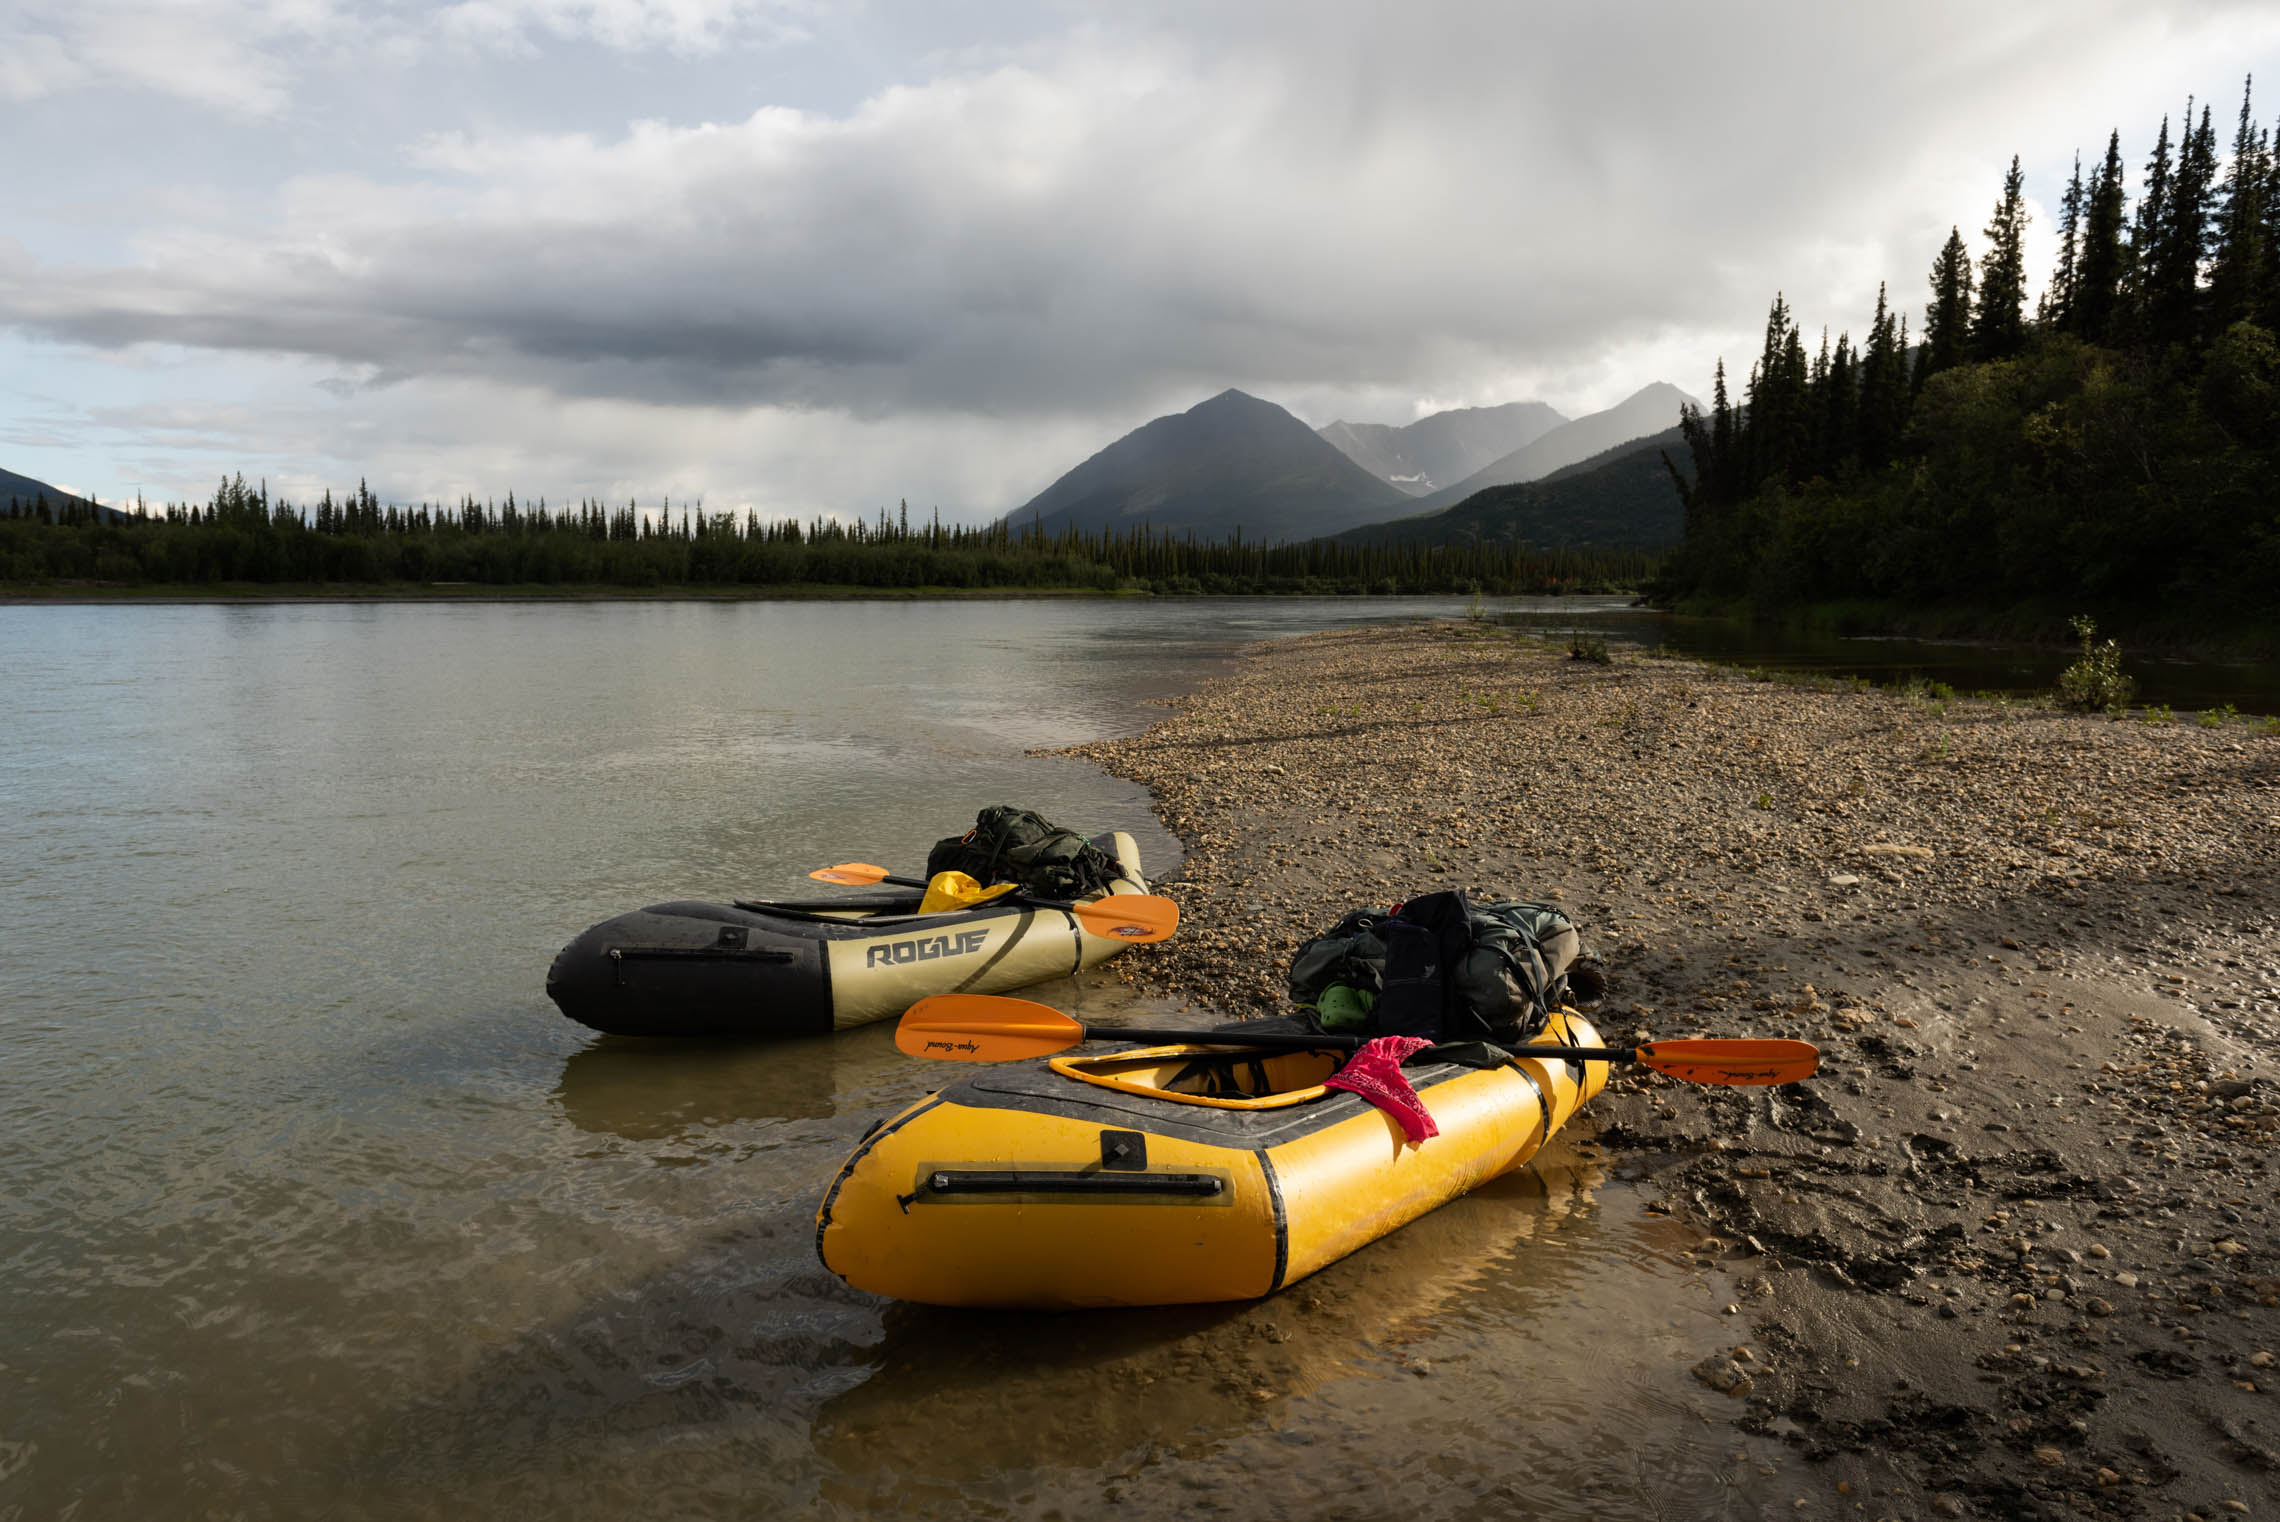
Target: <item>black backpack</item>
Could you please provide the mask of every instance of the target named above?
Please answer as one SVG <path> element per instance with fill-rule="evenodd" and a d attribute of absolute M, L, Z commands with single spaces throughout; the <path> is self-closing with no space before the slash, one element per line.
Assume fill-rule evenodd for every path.
<path fill-rule="evenodd" d="M 980 811 L 975 828 L 960 836 L 941 839 L 928 855 L 927 876 L 953 870 L 966 873 L 984 886 L 1012 881 L 1026 893 L 1045 898 L 1082 899 L 1105 893 L 1125 872 L 1119 860 L 1074 831 L 1051 824 L 1033 811 L 1007 806 L 994 806 Z"/>
<path fill-rule="evenodd" d="M 1603 986 L 1594 964 L 1581 963 L 1581 932 L 1563 912 L 1549 905 L 1514 901 L 1475 906 L 1457 889 L 1417 897 L 1389 912 L 1361 910 L 1349 914 L 1327 933 L 1302 945 L 1292 960 L 1288 982 L 1293 1001 L 1309 1007 L 1332 985 L 1342 984 L 1374 997 L 1367 1035 L 1416 1035 L 1444 1043 L 1479 1041 L 1505 1044 L 1526 1040 L 1543 1030 L 1553 1009 L 1576 998 L 1594 999 Z"/>

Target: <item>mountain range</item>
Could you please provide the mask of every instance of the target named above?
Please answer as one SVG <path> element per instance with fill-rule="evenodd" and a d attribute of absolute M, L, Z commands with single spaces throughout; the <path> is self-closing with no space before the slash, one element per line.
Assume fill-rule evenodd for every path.
<path fill-rule="evenodd" d="M 1420 513 L 1450 507 L 1487 488 L 1540 480 L 1634 440 L 1641 440 L 1675 426 L 1681 405 L 1694 402 L 1688 394 L 1667 383 L 1654 382 L 1607 410 L 1567 421 L 1444 488 L 1420 497 L 1413 507 Z"/>
<path fill-rule="evenodd" d="M 1539 401 L 1439 413 L 1401 427 L 1338 422 L 1315 431 L 1281 407 L 1234 389 L 1134 430 L 1071 470 L 1005 519 L 1010 527 L 1125 531 L 1140 525 L 1206 540 L 1294 541 L 1338 537 L 1442 543 L 1480 538 L 1550 544 L 1646 546 L 1674 542 L 1678 498 L 1660 458 L 1686 393 L 1659 381 L 1604 411 L 1569 420 Z M 1474 505 L 1482 491 L 1533 484 L 1544 489 Z M 1462 470 L 1463 474 L 1445 486 L 1431 483 Z M 1462 503 L 1467 512 L 1441 518 Z"/>
<path fill-rule="evenodd" d="M 1683 505 L 1664 458 L 1687 470 L 1692 463 L 1679 429 L 1674 426 L 1658 434 L 1626 442 L 1536 480 L 1490 487 L 1440 511 L 1359 527 L 1336 536 L 1340 542 L 1356 544 L 1414 543 L 1429 545 L 1480 543 L 1523 543 L 1543 549 L 1579 548 L 1664 550 L 1683 538 Z"/>
<path fill-rule="evenodd" d="M 1362 468 L 1283 408 L 1231 388 L 1182 413 L 1156 419 L 1111 444 L 1061 477 L 1005 520 L 1016 529 L 1038 524 L 1049 534 L 1069 529 L 1125 531 L 1142 524 L 1207 541 L 1240 536 L 1258 541 L 1296 541 L 1316 538 L 1395 515 L 1412 505 L 1409 494 Z"/>
<path fill-rule="evenodd" d="M 1542 402 L 1527 401 L 1486 408 L 1453 409 L 1435 413 L 1404 426 L 1337 421 L 1317 431 L 1322 437 L 1369 472 L 1411 494 L 1421 496 L 1461 480 L 1568 421 L 1563 415 Z"/>
<path fill-rule="evenodd" d="M 1126 531 L 1140 524 L 1205 541 L 1297 542 L 1325 537 L 1372 543 L 1523 542 L 1542 547 L 1661 547 L 1680 538 L 1680 503 L 1662 456 L 1688 463 L 1673 423 L 1686 393 L 1658 381 L 1606 411 L 1568 420 L 1540 401 L 1444 411 L 1402 426 L 1336 422 L 1316 431 L 1280 406 L 1232 389 L 1134 430 L 1072 469 L 1005 520 L 1010 527 Z M 54 507 L 81 499 L 35 479 L 0 469 L 0 503 L 45 498 Z"/>

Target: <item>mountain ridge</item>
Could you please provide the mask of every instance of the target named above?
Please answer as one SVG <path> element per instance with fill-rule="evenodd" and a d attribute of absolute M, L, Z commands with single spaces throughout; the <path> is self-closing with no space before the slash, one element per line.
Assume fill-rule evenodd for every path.
<path fill-rule="evenodd" d="M 1367 471 L 1285 409 L 1231 387 L 1184 411 L 1155 418 L 1091 455 L 1001 521 L 1018 529 L 1034 523 L 1051 533 L 1067 528 L 1122 530 L 1141 525 L 1213 539 L 1233 537 L 1296 541 L 1319 538 L 1401 509 L 1410 496 Z"/>
<path fill-rule="evenodd" d="M 1486 488 L 1452 506 L 1428 513 L 1359 527 L 1332 537 L 1336 543 L 1356 545 L 1524 542 L 1534 548 L 1667 549 L 1677 544 L 1684 535 L 1684 507 L 1664 461 L 1666 456 L 1684 471 L 1689 464 L 1680 428 L 1674 426 L 1660 434 L 1628 441 L 1538 479 Z"/>
<path fill-rule="evenodd" d="M 30 512 L 43 496 L 51 512 L 68 507 L 75 507 L 94 514 L 98 522 L 110 523 L 124 520 L 130 515 L 121 509 L 100 504 L 89 498 L 66 491 L 51 484 L 0 468 L 0 514 L 4 514 L 12 500 L 21 511 Z"/>
<path fill-rule="evenodd" d="M 1564 423 L 1454 485 L 1415 499 L 1420 514 L 1451 507 L 1490 487 L 1534 481 L 1632 441 L 1658 435 L 1675 425 L 1681 404 L 1699 405 L 1689 394 L 1666 382 L 1654 381 L 1612 407 Z"/>
<path fill-rule="evenodd" d="M 1519 401 L 1491 407 L 1447 409 L 1402 425 L 1334 422 L 1316 431 L 1367 471 L 1417 497 L 1460 480 L 1570 420 L 1541 401 Z"/>

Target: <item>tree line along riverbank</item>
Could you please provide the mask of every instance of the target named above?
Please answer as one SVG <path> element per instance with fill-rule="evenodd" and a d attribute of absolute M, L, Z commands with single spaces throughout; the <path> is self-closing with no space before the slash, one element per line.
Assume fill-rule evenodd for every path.
<path fill-rule="evenodd" d="M 11 500 L 0 515 L 0 585 L 17 589 L 251 586 L 327 592 L 452 582 L 489 588 L 749 589 L 832 588 L 876 590 L 1142 592 L 1160 595 L 1433 593 L 1538 594 L 1635 589 L 1652 578 L 1654 557 L 1631 551 L 1539 551 L 1516 545 L 1457 546 L 1211 543 L 1154 530 L 1043 532 L 911 521 L 907 508 L 869 521 L 761 519 L 756 515 L 582 504 L 562 510 L 518 503 L 382 504 L 363 486 L 337 502 L 328 490 L 313 507 L 277 499 L 241 477 L 223 481 L 209 502 L 121 512 L 81 503 Z"/>
<path fill-rule="evenodd" d="M 2132 204 L 2118 130 L 2086 173 L 2079 162 L 2061 203 L 2057 263 L 2036 308 L 2026 306 L 2024 183 L 2014 157 L 1975 263 L 1958 229 L 1934 259 L 1920 343 L 1881 286 L 1865 341 L 1821 333 L 1817 349 L 1777 294 L 1740 398 L 1731 397 L 1721 362 L 1707 413 L 1688 409 L 1682 421 L 1691 472 L 1674 472 L 1687 508 L 1684 545 L 1663 570 L 1661 598 L 1788 611 L 1838 599 L 1979 610 L 1986 620 L 2019 603 L 2071 602 L 2114 626 L 2170 621 L 2185 607 L 2203 639 L 2280 607 L 2280 210 L 2280 155 L 2244 93 L 2228 156 L 2221 155 L 2210 108 L 2188 105 L 2175 138 L 2164 118 Z"/>

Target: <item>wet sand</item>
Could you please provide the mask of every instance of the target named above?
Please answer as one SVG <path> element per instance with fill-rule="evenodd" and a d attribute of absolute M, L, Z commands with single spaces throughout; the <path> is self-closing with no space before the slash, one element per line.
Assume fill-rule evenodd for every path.
<path fill-rule="evenodd" d="M 1596 1017 L 1606 1035 L 1796 1035 L 1822 1046 L 1820 1076 L 1784 1090 L 1708 1089 L 1638 1073 L 1621 1077 L 1581 1118 L 1643 1210 L 1705 1231 L 1734 1289 L 1731 1344 L 1692 1368 L 1738 1432 L 1792 1448 L 1795 1515 L 2228 1517 L 2280 1509 L 2280 1254 L 2271 1169 L 2280 1108 L 2274 1041 L 2280 1026 L 2280 739 L 2250 725 L 2143 724 L 2021 706 L 1771 683 L 1685 661 L 1622 654 L 1601 666 L 1482 624 L 1332 632 L 1264 647 L 1141 736 L 1076 751 L 1149 788 L 1189 856 L 1165 891 L 1183 906 L 1182 935 L 1112 967 L 1139 995 L 1226 1017 L 1277 1012 L 1289 952 L 1350 909 L 1441 887 L 1563 903 L 1612 977 Z"/>

